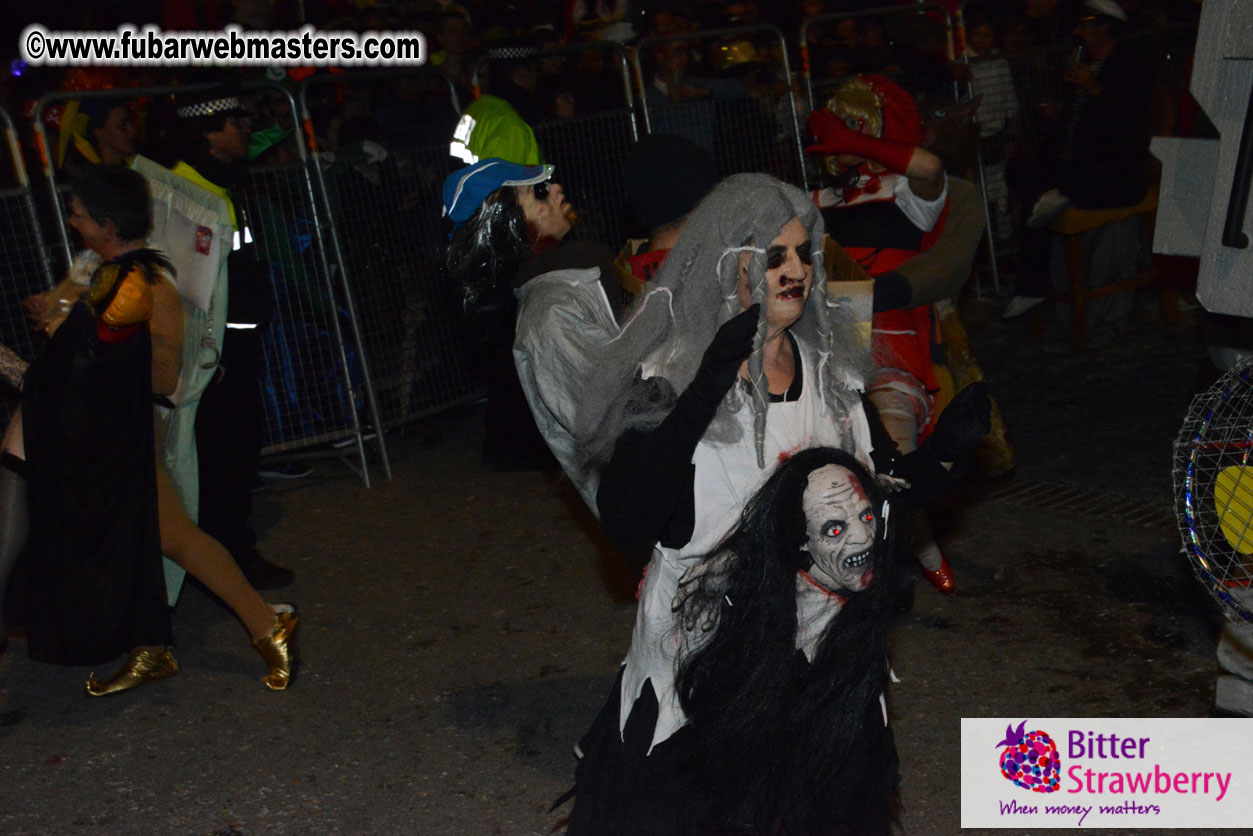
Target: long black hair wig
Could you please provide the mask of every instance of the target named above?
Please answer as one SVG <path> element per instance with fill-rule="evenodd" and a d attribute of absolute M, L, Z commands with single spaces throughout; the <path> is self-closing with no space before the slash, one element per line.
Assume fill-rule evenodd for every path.
<path fill-rule="evenodd" d="M 531 253 L 534 241 L 514 187 L 506 186 L 497 189 L 487 196 L 472 216 L 453 230 L 445 258 L 447 272 L 461 291 L 463 308 L 473 329 L 481 334 L 504 316 L 512 316 L 515 309 L 512 283 L 518 269 Z"/>
<path fill-rule="evenodd" d="M 888 682 L 888 633 L 899 589 L 890 520 L 884 521 L 884 496 L 873 475 L 851 455 L 835 448 L 816 448 L 797 453 L 779 467 L 751 501 L 734 531 L 707 560 L 714 562 L 675 611 L 679 623 L 688 625 L 691 652 L 680 665 L 677 681 L 681 703 L 691 723 L 690 773 L 697 777 L 715 833 L 864 834 L 888 833 L 893 820 L 897 781 L 896 751 L 878 702 Z M 848 468 L 863 486 L 879 523 L 872 555 L 873 580 L 866 590 L 848 595 L 818 641 L 811 663 L 797 648 L 797 572 L 809 566 L 803 497 L 811 473 L 827 464 Z"/>

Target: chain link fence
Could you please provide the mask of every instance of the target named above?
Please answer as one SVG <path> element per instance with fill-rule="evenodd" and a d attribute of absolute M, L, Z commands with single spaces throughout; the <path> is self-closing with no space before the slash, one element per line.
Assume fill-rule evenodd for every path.
<path fill-rule="evenodd" d="M 800 121 L 786 42 L 776 26 L 721 29 L 641 40 L 634 51 L 633 62 L 639 102 L 646 132 L 678 134 L 711 152 L 721 176 L 744 172 L 765 172 L 803 188 L 805 180 Z"/>
<path fill-rule="evenodd" d="M 522 64 L 535 73 L 537 93 L 530 101 L 531 125 L 545 161 L 555 165 L 553 179 L 560 184 L 579 217 L 570 238 L 607 242 L 614 246 L 628 236 L 631 221 L 623 189 L 623 162 L 639 135 L 627 53 L 621 45 L 609 41 L 584 44 L 508 50 L 512 57 L 502 58 L 492 49 L 475 66 L 473 75 L 487 93 L 502 92 L 500 86 L 513 83 L 510 73 Z"/>
<path fill-rule="evenodd" d="M 318 207 L 299 123 L 290 92 L 276 84 L 266 82 L 244 85 L 249 103 L 268 95 L 271 106 L 262 110 L 271 124 L 257 125 L 257 129 L 273 127 L 282 139 L 266 151 L 267 157 L 286 161 L 253 165 L 235 194 L 252 227 L 239 231 L 245 242 L 251 235 L 258 259 L 269 268 L 276 312 L 263 337 L 266 377 L 260 382 L 265 406 L 262 455 L 290 457 L 291 452 L 327 444 L 323 456 L 357 452 L 359 474 L 370 483 L 361 416 L 372 402 L 369 380 L 346 293 L 336 291 L 324 233 L 325 209 Z M 65 222 L 64 184 L 59 183 L 42 117 L 47 108 L 70 99 L 147 99 L 158 110 L 176 95 L 208 89 L 204 84 L 174 88 L 150 88 L 49 94 L 38 102 L 33 120 L 46 184 L 58 233 L 50 251 L 70 261 L 75 247 Z M 375 441 L 386 470 L 386 452 L 381 436 Z M 225 318 L 225 309 L 213 314 Z M 275 100 L 286 106 L 273 108 Z"/>
<path fill-rule="evenodd" d="M 0 122 L 5 136 L 6 176 L 0 189 L 0 241 L 4 242 L 0 252 L 0 342 L 29 361 L 33 359 L 38 348 L 21 304 L 26 297 L 52 287 L 53 276 L 42 232 L 37 221 L 30 181 L 21 152 L 16 126 L 7 112 L 0 108 Z M 17 403 L 18 392 L 4 385 L 4 397 L 0 399 L 0 420 L 6 426 Z"/>
<path fill-rule="evenodd" d="M 328 137 L 332 125 L 321 114 L 336 112 L 318 103 L 342 100 L 358 103 L 333 139 L 334 151 L 315 150 L 313 157 L 336 243 L 333 248 L 335 265 L 354 301 L 352 318 L 360 334 L 362 355 L 369 358 L 370 377 L 378 411 L 378 426 L 387 431 L 430 414 L 478 399 L 482 392 L 474 374 L 468 344 L 458 322 L 456 293 L 444 277 L 439 264 L 446 241 L 440 213 L 442 180 L 455 167 L 447 152 L 457 107 L 449 86 L 435 73 L 398 71 L 349 76 L 318 76 L 301 84 L 301 107 L 317 136 Z M 442 140 L 437 146 L 424 126 L 391 123 L 386 132 L 371 132 L 371 125 L 384 125 L 388 98 L 398 95 L 423 103 L 423 112 L 444 114 Z"/>

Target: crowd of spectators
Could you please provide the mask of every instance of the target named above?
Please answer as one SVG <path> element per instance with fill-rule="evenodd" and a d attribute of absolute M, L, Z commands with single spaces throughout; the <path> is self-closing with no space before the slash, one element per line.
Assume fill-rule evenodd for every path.
<path fill-rule="evenodd" d="M 853 73 L 883 73 L 913 94 L 931 96 L 920 105 L 931 146 L 953 173 L 974 179 L 973 164 L 981 164 L 995 231 L 1002 240 L 1014 236 L 1004 163 L 1033 153 L 1045 96 L 1060 93 L 1062 72 L 1036 55 L 1066 56 L 1081 0 L 995 0 L 931 3 L 916 12 L 886 0 L 800 0 L 770 4 L 759 0 L 549 0 L 522 3 L 481 0 L 233 0 L 114 5 L 76 1 L 59 4 L 39 23 L 56 30 L 107 30 L 124 23 L 156 23 L 166 30 L 214 31 L 232 23 L 254 30 L 294 29 L 306 23 L 327 31 L 422 31 L 428 42 L 428 66 L 386 80 L 352 81 L 337 68 L 230 68 L 241 80 L 275 80 L 295 93 L 296 83 L 314 76 L 322 82 L 307 88 L 310 123 L 326 163 L 338 157 L 347 179 L 378 183 L 380 161 L 410 148 L 420 152 L 418 164 L 392 163 L 405 184 L 393 187 L 400 208 L 439 232 L 434 188 L 453 162 L 445 154 L 462 110 L 480 93 L 500 97 L 551 143 L 540 142 L 549 161 L 563 167 L 568 188 L 586 215 L 582 234 L 621 235 L 608 216 L 616 209 L 589 206 L 572 171 L 571 148 L 584 172 L 598 151 L 583 133 L 556 131 L 566 121 L 628 110 L 641 89 L 653 132 L 684 134 L 713 154 L 721 174 L 758 169 L 800 185 L 794 131 L 805 124 L 809 104 L 819 108 L 840 80 Z M 18 124 L 30 171 L 40 169 L 32 127 L 35 102 L 52 91 L 118 90 L 115 100 L 55 101 L 41 111 L 53 164 L 67 173 L 82 159 L 110 162 L 138 153 L 170 166 L 175 142 L 169 97 L 128 97 L 126 89 L 182 85 L 220 76 L 224 70 L 180 67 L 29 67 L 14 59 L 0 84 L 0 102 Z M 280 166 L 296 162 L 302 128 L 287 95 L 274 87 L 252 95 L 251 163 Z M 1189 0 L 1124 0 L 1128 37 L 1194 21 L 1199 5 Z M 8 43 L 16 45 L 22 24 L 9 24 Z M 398 247 L 371 245 L 371 253 L 399 253 Z M 378 234 L 363 222 L 361 242 Z"/>
<path fill-rule="evenodd" d="M 255 30 L 294 29 L 307 22 L 322 30 L 418 30 L 428 36 L 429 66 L 439 73 L 379 89 L 367 97 L 328 96 L 314 119 L 321 137 L 332 148 L 340 144 L 344 124 L 364 117 L 375 124 L 348 129 L 378 135 L 386 145 L 418 145 L 439 138 L 477 88 L 506 98 L 531 125 L 625 105 L 620 69 L 607 51 L 534 55 L 559 46 L 600 41 L 630 47 L 646 39 L 662 39 L 731 27 L 775 26 L 782 34 L 794 76 L 807 63 L 814 79 L 834 79 L 855 72 L 883 71 L 917 93 L 927 85 L 967 77 L 955 63 L 969 47 L 960 32 L 951 43 L 939 5 L 959 21 L 957 3 L 947 0 L 921 15 L 883 16 L 875 13 L 900 4 L 876 0 L 803 0 L 780 4 L 745 0 L 552 0 L 525 3 L 360 0 L 223 0 L 215 2 L 128 3 L 124 12 L 108 4 L 68 2 L 40 23 L 51 28 L 100 31 L 126 23 L 156 23 L 166 30 L 215 30 L 231 23 Z M 765 31 L 749 36 L 645 44 L 641 57 L 647 98 L 674 102 L 712 96 L 753 96 L 773 105 L 795 79 L 784 77 L 778 38 Z M 971 56 L 1014 55 L 1035 46 L 1055 46 L 1068 41 L 1073 26 L 1074 0 L 1025 0 L 1009 3 L 974 2 L 964 9 Z M 195 81 L 198 72 L 185 68 L 28 68 L 15 59 L 0 91 L 0 102 L 13 115 L 28 115 L 31 102 L 50 90 L 161 86 Z M 1189 20 L 1198 5 L 1184 0 L 1126 0 L 1131 32 Z M 244 77 L 298 80 L 320 69 L 242 69 Z M 19 26 L 10 23 L 7 43 L 17 45 Z M 137 113 L 141 146 L 147 137 L 143 115 Z M 809 55 L 799 54 L 802 26 Z"/>

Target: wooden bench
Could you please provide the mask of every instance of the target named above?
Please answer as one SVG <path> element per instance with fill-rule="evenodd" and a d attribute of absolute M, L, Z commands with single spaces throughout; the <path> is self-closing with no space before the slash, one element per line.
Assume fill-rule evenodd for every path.
<path fill-rule="evenodd" d="M 1134 291 L 1140 287 L 1157 284 L 1160 290 L 1163 322 L 1172 329 L 1179 324 L 1178 293 L 1172 282 L 1167 280 L 1155 256 L 1152 264 L 1127 279 L 1096 288 L 1087 288 L 1088 255 L 1084 242 L 1084 233 L 1115 221 L 1138 215 L 1143 216 L 1148 241 L 1152 242 L 1158 198 L 1158 187 L 1154 183 L 1149 188 L 1143 200 L 1136 206 L 1122 208 L 1085 210 L 1068 208 L 1051 223 L 1050 230 L 1063 238 L 1063 242 L 1068 289 L 1065 293 L 1054 291 L 1049 292 L 1049 299 L 1069 304 L 1072 351 L 1079 352 L 1087 349 L 1086 310 L 1088 300 L 1108 295 Z"/>

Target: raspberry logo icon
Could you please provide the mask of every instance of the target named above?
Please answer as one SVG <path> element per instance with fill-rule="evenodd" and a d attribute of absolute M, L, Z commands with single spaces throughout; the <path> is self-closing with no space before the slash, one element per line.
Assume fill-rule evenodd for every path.
<path fill-rule="evenodd" d="M 1026 724 L 1025 719 L 1015 730 L 1012 726 L 1007 726 L 1005 739 L 996 745 L 1005 747 L 1001 753 L 999 763 L 1003 776 L 1015 784 L 1033 792 L 1050 793 L 1059 790 L 1060 770 L 1060 759 L 1056 745 L 1050 735 L 1040 730 L 1024 732 Z"/>

